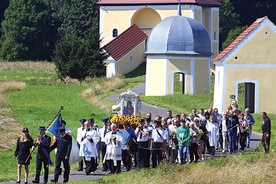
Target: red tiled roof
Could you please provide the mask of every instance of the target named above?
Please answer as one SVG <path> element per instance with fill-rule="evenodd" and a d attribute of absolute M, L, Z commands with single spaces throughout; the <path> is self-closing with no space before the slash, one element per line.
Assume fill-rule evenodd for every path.
<path fill-rule="evenodd" d="M 147 39 L 147 35 L 136 25 L 134 24 L 123 32 L 118 36 L 111 41 L 103 47 L 106 51 L 113 59 L 117 61 L 122 58 L 122 57 L 128 53 L 146 39 Z"/>
<path fill-rule="evenodd" d="M 179 4 L 179 2 L 176 0 L 101 0 L 97 3 L 100 5 L 133 5 L 133 4 L 137 5 L 141 5 L 148 4 L 146 5 L 161 4 Z M 181 0 L 180 3 L 182 4 L 196 4 L 208 6 L 219 6 L 222 4 L 217 0 Z"/>
<path fill-rule="evenodd" d="M 219 61 L 223 58 L 233 49 L 248 35 L 265 19 L 268 17 L 266 16 L 258 19 L 253 23 L 242 33 L 226 48 L 217 56 L 211 61 L 213 62 Z"/>

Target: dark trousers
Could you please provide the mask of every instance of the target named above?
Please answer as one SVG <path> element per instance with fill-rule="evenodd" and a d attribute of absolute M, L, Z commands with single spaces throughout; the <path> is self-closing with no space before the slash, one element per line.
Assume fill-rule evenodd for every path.
<path fill-rule="evenodd" d="M 95 157 L 90 157 L 92 158 L 88 161 L 89 160 L 85 160 L 85 164 L 86 166 L 85 171 L 88 176 L 90 173 L 95 171 L 97 167 L 96 162 L 94 158 Z"/>
<path fill-rule="evenodd" d="M 70 167 L 69 163 L 69 159 L 61 158 L 56 157 L 56 164 L 54 174 L 54 181 L 56 181 L 57 183 L 59 176 L 60 172 L 61 162 L 63 162 L 64 170 L 64 177 L 63 175 L 64 181 L 68 181 L 69 179 Z"/>
<path fill-rule="evenodd" d="M 208 137 L 205 141 L 205 145 L 207 149 L 207 155 L 209 151 L 210 154 L 210 145 Z"/>
<path fill-rule="evenodd" d="M 157 163 L 159 164 L 161 162 L 162 158 L 162 151 L 161 149 L 162 143 L 156 143 L 154 142 L 152 146 L 153 150 L 152 151 L 152 166 L 154 169 L 157 165 Z"/>
<path fill-rule="evenodd" d="M 221 131 L 219 131 L 219 143 L 222 150 L 223 148 L 223 135 Z"/>
<path fill-rule="evenodd" d="M 197 162 L 199 158 L 198 151 L 197 152 L 198 148 L 198 145 L 195 143 L 191 143 L 190 147 L 189 145 L 190 156 L 190 160 L 192 163 L 195 159 L 195 162 Z"/>
<path fill-rule="evenodd" d="M 232 153 L 237 150 L 237 144 L 236 146 L 237 140 L 237 131 L 235 130 L 228 130 L 228 139 L 229 143 L 230 153 Z"/>
<path fill-rule="evenodd" d="M 117 174 L 121 172 L 121 160 L 118 161 L 117 159 L 117 166 L 114 166 L 114 161 L 112 160 L 108 160 L 105 162 L 107 162 L 109 169 L 110 167 L 110 172 L 112 173 L 116 173 Z"/>
<path fill-rule="evenodd" d="M 138 150 L 136 154 L 137 166 L 138 168 L 142 168 L 149 167 L 149 163 L 147 162 L 149 162 L 148 147 L 148 141 L 144 141 L 146 142 L 138 142 Z"/>
<path fill-rule="evenodd" d="M 122 159 L 123 163 L 125 166 L 127 171 L 130 171 L 131 170 L 132 162 L 132 157 L 128 150 L 122 150 Z"/>
<path fill-rule="evenodd" d="M 150 160 L 151 154 L 151 150 L 149 150 L 150 145 L 149 147 L 150 141 L 149 139 L 147 142 L 147 148 L 148 148 L 145 152 L 145 156 L 144 160 L 145 158 L 144 166 L 145 168 L 149 168 L 150 166 Z"/>
<path fill-rule="evenodd" d="M 247 132 L 242 132 L 244 133 L 240 133 L 240 142 L 241 150 L 245 150 L 244 149 L 246 146 L 246 142 Z"/>
<path fill-rule="evenodd" d="M 261 142 L 264 148 L 265 152 L 265 153 L 269 153 L 270 142 L 271 132 L 264 132 L 262 138 Z"/>
<path fill-rule="evenodd" d="M 101 152 L 102 158 L 103 170 L 106 171 L 108 170 L 108 167 L 107 162 L 103 163 L 104 158 L 106 153 L 106 143 L 104 142 L 100 142 L 99 145 L 100 143 L 99 147 Z"/>
<path fill-rule="evenodd" d="M 48 181 L 49 168 L 47 164 L 48 160 L 46 159 L 37 159 L 36 162 L 36 171 L 35 182 L 36 180 L 39 184 L 40 177 L 40 173 L 42 168 L 42 164 L 43 162 L 44 170 L 44 183 L 47 183 Z"/>
<path fill-rule="evenodd" d="M 214 156 L 215 154 L 215 146 L 210 146 L 210 155 Z"/>

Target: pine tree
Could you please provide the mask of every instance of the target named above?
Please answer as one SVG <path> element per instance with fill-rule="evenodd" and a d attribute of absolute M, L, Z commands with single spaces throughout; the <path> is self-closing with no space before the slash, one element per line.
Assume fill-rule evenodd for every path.
<path fill-rule="evenodd" d="M 0 53 L 0 57 L 4 59 L 12 61 L 17 60 L 50 60 L 50 53 L 52 52 L 52 48 L 49 47 L 50 43 L 51 33 L 49 32 L 50 22 L 49 9 L 46 5 L 42 0 L 10 0 L 9 6 L 5 12 L 5 18 L 2 24 L 2 41 Z"/>
<path fill-rule="evenodd" d="M 95 0 L 77 0 L 73 1 L 67 0 L 62 1 L 62 3 L 55 4 L 56 8 L 55 16 L 61 23 L 59 30 L 59 34 L 61 38 L 57 44 L 55 49 L 53 61 L 54 61 L 57 67 L 57 71 L 60 78 L 62 79 L 68 76 L 75 79 L 83 80 L 89 76 L 91 77 L 103 75 L 103 62 L 107 57 L 107 56 L 100 47 L 99 31 L 98 26 L 98 6 Z"/>

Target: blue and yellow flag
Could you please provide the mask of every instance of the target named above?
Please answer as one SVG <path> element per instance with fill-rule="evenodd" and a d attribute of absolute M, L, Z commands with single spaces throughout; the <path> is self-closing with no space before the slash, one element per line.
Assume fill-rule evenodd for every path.
<path fill-rule="evenodd" d="M 60 113 L 55 120 L 53 122 L 47 129 L 47 133 L 50 133 L 57 137 L 59 133 L 59 127 L 61 127 L 62 123 L 61 125 L 62 120 L 61 115 Z"/>

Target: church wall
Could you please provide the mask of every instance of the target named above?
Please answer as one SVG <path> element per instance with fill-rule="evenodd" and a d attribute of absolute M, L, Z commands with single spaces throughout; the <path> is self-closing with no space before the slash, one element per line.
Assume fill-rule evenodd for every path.
<path fill-rule="evenodd" d="M 202 10 L 200 7 L 199 9 L 195 9 L 194 18 L 196 20 L 200 23 L 202 24 Z"/>
<path fill-rule="evenodd" d="M 275 113 L 276 111 L 276 103 L 273 102 L 273 99 L 275 99 L 275 94 L 276 86 L 271 84 L 272 81 L 276 81 L 276 67 L 269 67 L 247 68 L 241 68 L 238 66 L 234 67 L 236 68 L 226 68 L 227 77 L 226 82 L 225 107 L 226 109 L 230 102 L 229 97 L 229 96 L 233 94 L 237 97 L 238 95 L 238 91 L 237 86 L 238 88 L 238 83 L 250 82 L 255 83 L 255 104 L 256 112 L 254 113 L 258 113 L 264 111 L 271 113 L 271 112 Z M 245 102 L 237 102 L 242 104 Z"/>
<path fill-rule="evenodd" d="M 106 78 L 110 78 L 114 76 L 116 74 L 115 69 L 115 63 L 107 63 L 106 66 Z"/>
<path fill-rule="evenodd" d="M 210 15 L 209 11 L 204 11 L 203 16 L 204 16 L 203 21 L 204 19 L 204 25 L 203 25 L 210 36 Z"/>
<path fill-rule="evenodd" d="M 214 107 L 218 108 L 219 113 L 223 113 L 221 112 L 225 111 L 225 106 L 229 105 L 229 101 L 225 98 L 229 98 L 225 96 L 225 86 L 226 82 L 225 78 L 226 78 L 224 67 L 221 65 L 216 65 L 215 74 L 214 92 L 213 107 L 216 108 Z"/>
<path fill-rule="evenodd" d="M 273 31 L 267 26 L 263 28 L 251 39 L 240 49 L 227 61 L 227 64 L 262 64 L 260 65 L 267 64 L 276 64 L 275 55 L 275 53 L 276 33 Z"/>
<path fill-rule="evenodd" d="M 170 59 L 170 62 L 168 68 L 168 74 L 169 72 L 168 79 L 169 83 L 168 87 L 171 92 L 170 94 L 172 94 L 173 88 L 173 84 L 174 80 L 179 80 L 177 79 L 173 79 L 174 75 L 174 73 L 186 71 L 184 72 L 188 72 L 184 75 L 186 75 L 185 79 L 187 79 L 187 81 L 185 81 L 187 87 L 188 88 L 184 90 L 188 93 L 186 94 L 190 94 L 192 93 L 191 88 L 192 83 L 191 82 L 192 79 L 191 74 L 191 68 L 190 59 Z"/>
<path fill-rule="evenodd" d="M 126 74 L 135 69 L 144 61 L 144 60 L 145 42 L 145 41 L 131 51 L 118 61 L 116 63 L 116 74 Z M 131 58 L 132 56 L 132 60 L 131 62 Z"/>
<path fill-rule="evenodd" d="M 163 82 L 168 80 L 166 80 L 167 68 L 167 59 L 165 58 L 159 58 L 149 57 L 149 55 L 147 59 L 146 74 L 146 88 L 145 95 L 148 96 L 162 96 L 166 95 L 167 89 L 167 82 Z"/>
<path fill-rule="evenodd" d="M 138 27 L 143 28 L 152 28 L 156 26 L 161 20 L 161 18 L 155 10 L 148 8 L 144 8 L 139 10 L 133 15 L 131 25 L 136 24 Z"/>
<path fill-rule="evenodd" d="M 213 58 L 219 54 L 219 8 L 211 8 L 211 33 L 209 34 L 210 36 L 211 41 L 212 45 L 212 53 L 215 54 L 211 57 Z"/>
<path fill-rule="evenodd" d="M 195 59 L 195 63 L 194 82 L 195 83 L 194 88 L 194 93 L 196 94 L 200 94 L 205 93 L 205 94 L 209 93 L 210 83 L 210 71 L 208 70 L 209 66 L 209 58 L 205 60 Z"/>
<path fill-rule="evenodd" d="M 115 27 L 118 31 L 118 35 L 122 33 L 124 31 L 131 26 L 130 17 L 130 15 L 135 11 L 133 10 L 111 10 L 107 11 L 103 11 L 103 18 L 102 18 L 104 23 L 100 23 L 103 24 L 103 32 L 100 33 L 102 38 L 104 38 L 103 40 L 103 44 L 101 45 L 105 45 L 114 38 L 112 36 L 112 31 Z"/>

